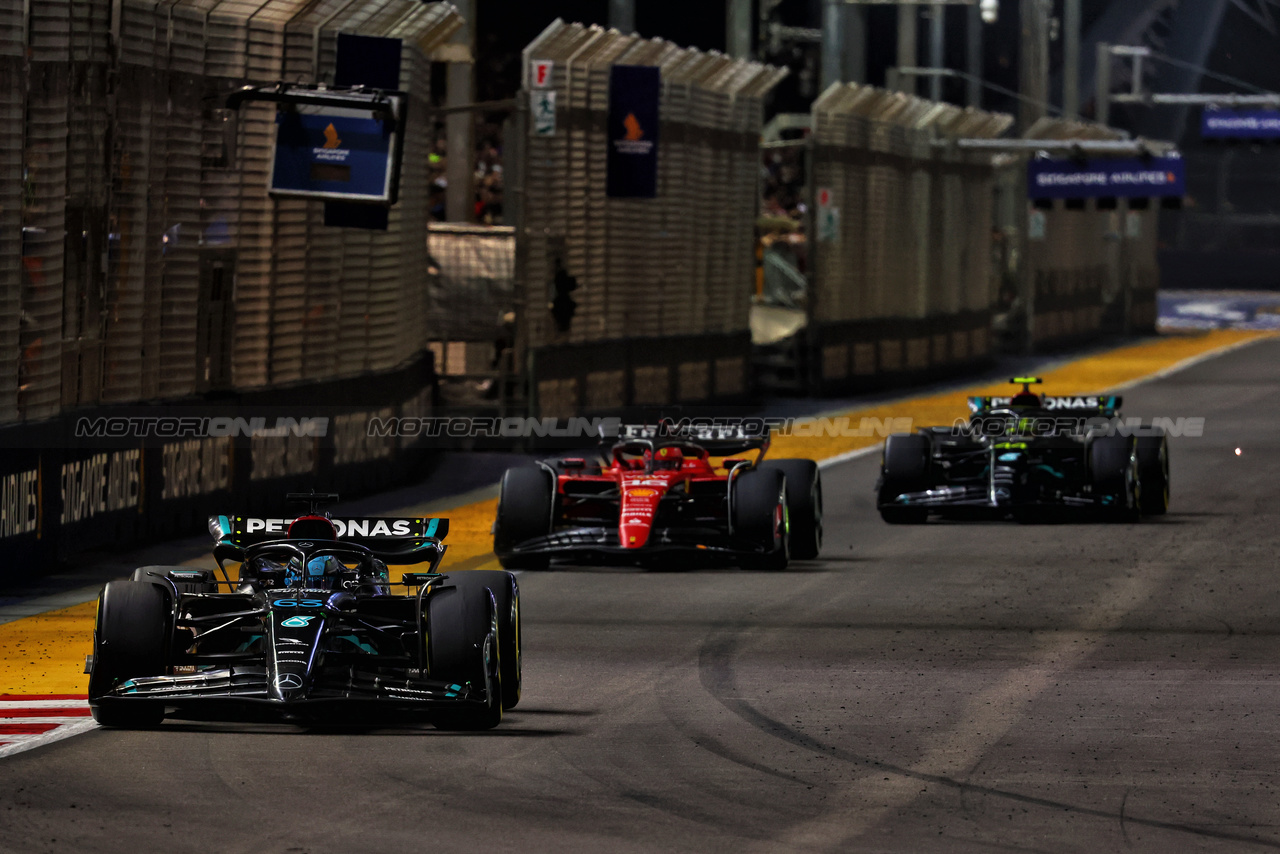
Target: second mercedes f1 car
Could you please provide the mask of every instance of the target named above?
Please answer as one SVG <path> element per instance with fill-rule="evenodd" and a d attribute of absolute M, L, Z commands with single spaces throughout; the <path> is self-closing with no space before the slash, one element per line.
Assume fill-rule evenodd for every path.
<path fill-rule="evenodd" d="M 886 439 L 878 485 L 878 510 L 885 521 L 896 524 L 925 522 L 930 515 L 1007 517 L 1031 521 L 1070 508 L 1092 512 L 1115 521 L 1135 521 L 1143 514 L 1165 514 L 1169 500 L 1169 450 L 1165 431 L 1159 427 L 1131 428 L 1118 417 L 1121 398 L 1114 396 L 1049 396 L 1032 393 L 1029 386 L 1042 382 L 1036 377 L 1011 379 L 1024 388 L 1011 398 L 970 397 L 970 418 L 953 426 L 925 428 L 911 434 L 895 434 Z"/>
<path fill-rule="evenodd" d="M 813 559 L 822 545 L 822 486 L 816 463 L 800 459 L 762 461 L 770 442 L 768 433 L 750 436 L 739 430 L 700 429 L 661 422 L 656 425 L 625 425 L 616 436 L 604 438 L 600 459 L 567 458 L 542 461 L 535 466 L 509 469 L 504 475 L 494 528 L 494 550 L 504 568 L 545 568 L 551 559 L 672 566 L 696 558 L 768 570 L 784 569 L 791 558 Z"/>
<path fill-rule="evenodd" d="M 100 595 L 89 674 L 89 702 L 96 721 L 110 727 L 156 726 L 166 716 L 215 719 L 260 718 L 361 725 L 385 721 L 427 721 L 447 729 L 488 729 L 519 701 L 521 690 L 520 609 L 516 578 L 506 571 L 437 572 L 446 549 L 447 519 L 332 519 L 317 508 L 337 495 L 290 496 L 310 502 L 310 512 L 292 520 L 220 516 L 210 519 L 214 556 L 225 580 L 217 580 L 213 571 L 178 567 L 142 567 L 128 580 L 108 582 Z M 427 573 L 404 573 L 405 594 L 393 595 L 387 564 L 427 564 Z M 238 579 L 232 581 L 225 563 L 240 563 Z"/>

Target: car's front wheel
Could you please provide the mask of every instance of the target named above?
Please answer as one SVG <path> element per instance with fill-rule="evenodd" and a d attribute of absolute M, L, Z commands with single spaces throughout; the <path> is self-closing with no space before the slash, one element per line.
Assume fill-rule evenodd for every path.
<path fill-rule="evenodd" d="M 172 609 L 169 592 L 159 584 L 129 580 L 109 582 L 100 594 L 94 638 L 94 655 L 89 684 L 89 699 L 94 719 L 104 727 L 143 728 L 159 725 L 165 714 L 164 704 L 158 702 L 131 700 L 101 704 L 100 700 L 120 683 L 133 678 L 165 674 L 172 631 Z"/>

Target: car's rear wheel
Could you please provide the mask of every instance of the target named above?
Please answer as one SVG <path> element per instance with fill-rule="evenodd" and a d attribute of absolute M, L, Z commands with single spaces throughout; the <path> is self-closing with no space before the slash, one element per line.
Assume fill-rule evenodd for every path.
<path fill-rule="evenodd" d="M 823 538 L 823 500 L 820 470 L 814 461 L 799 459 L 785 459 L 762 462 L 760 470 L 780 470 L 786 478 L 786 494 L 789 519 L 789 544 L 791 559 L 812 560 L 820 554 Z"/>
<path fill-rule="evenodd" d="M 746 556 L 741 560 L 744 568 L 778 571 L 786 568 L 790 555 L 786 476 L 778 469 L 754 469 L 742 473 L 735 477 L 732 484 L 732 517 L 734 534 L 760 548 L 759 553 Z"/>
<path fill-rule="evenodd" d="M 550 563 L 547 555 L 518 555 L 510 552 L 523 542 L 550 534 L 552 530 L 556 483 L 550 473 L 541 467 L 521 467 L 507 470 L 502 479 L 499 502 L 494 528 L 494 551 L 504 569 L 545 569 Z"/>
<path fill-rule="evenodd" d="M 1139 475 L 1141 490 L 1141 512 L 1148 515 L 1163 515 L 1167 512 L 1170 496 L 1170 474 L 1168 441 L 1162 429 L 1157 435 L 1137 437 L 1137 448 Z"/>
<path fill-rule="evenodd" d="M 1118 435 L 1106 435 L 1093 438 L 1089 444 L 1089 459 L 1093 491 L 1099 502 L 1099 507 L 1105 518 L 1117 522 L 1132 522 L 1138 520 L 1140 512 L 1140 485 L 1138 473 L 1133 463 L 1135 449 L 1133 437 Z"/>
<path fill-rule="evenodd" d="M 89 699 L 94 719 L 103 726 L 125 728 L 144 728 L 156 726 L 163 720 L 165 708 L 162 702 L 127 700 L 102 704 L 100 700 L 121 682 L 140 677 L 163 675 L 166 669 L 172 624 L 171 594 L 158 583 L 131 581 L 110 581 L 100 594 L 94 638 L 94 655 L 89 684 Z"/>
<path fill-rule="evenodd" d="M 469 687 L 484 692 L 485 704 L 483 708 L 444 709 L 434 714 L 431 720 L 438 728 L 456 730 L 489 730 L 501 721 L 503 712 L 500 651 L 500 630 L 495 598 L 486 585 L 453 582 L 432 591 L 427 599 L 428 658 L 432 678 Z"/>
<path fill-rule="evenodd" d="M 880 486 L 877 503 L 880 514 L 885 522 L 892 524 L 919 524 L 927 521 L 928 511 L 927 507 L 903 505 L 897 502 L 898 497 L 907 493 L 921 491 L 928 488 L 931 462 L 931 445 L 928 437 L 921 434 L 893 434 L 886 439 L 882 461 Z"/>

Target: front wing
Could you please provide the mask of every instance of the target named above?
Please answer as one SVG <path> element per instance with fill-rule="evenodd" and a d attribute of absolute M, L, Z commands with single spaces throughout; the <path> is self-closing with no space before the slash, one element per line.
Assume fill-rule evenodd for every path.
<path fill-rule="evenodd" d="M 237 717 L 270 718 L 285 720 L 320 719 L 355 721 L 429 717 L 431 713 L 446 710 L 485 709 L 489 686 L 472 686 L 429 679 L 411 669 L 393 676 L 375 675 L 349 670 L 341 680 L 328 675 L 314 684 L 304 695 L 281 699 L 273 694 L 266 667 L 249 665 L 201 671 L 197 673 L 133 678 L 122 683 L 111 691 L 91 701 L 91 707 L 162 702 L 171 709 L 170 716 L 203 719 L 224 719 Z"/>
<path fill-rule="evenodd" d="M 610 560 L 624 559 L 641 560 L 650 555 L 678 553 L 727 558 L 761 555 L 765 553 L 764 548 L 756 543 L 733 536 L 723 529 L 674 527 L 654 528 L 645 544 L 635 548 L 623 547 L 616 528 L 594 527 L 578 527 L 563 530 L 522 542 L 499 557 L 545 556 L 588 559 L 594 557 Z"/>

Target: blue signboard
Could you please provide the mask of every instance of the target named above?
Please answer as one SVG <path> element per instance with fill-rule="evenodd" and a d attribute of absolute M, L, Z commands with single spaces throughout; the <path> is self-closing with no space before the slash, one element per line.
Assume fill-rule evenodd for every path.
<path fill-rule="evenodd" d="M 659 129 L 660 72 L 657 67 L 613 65 L 611 69 L 609 96 L 607 171 L 607 193 L 608 197 L 652 198 L 657 195 L 657 164 Z"/>
<path fill-rule="evenodd" d="M 1034 199 L 1058 199 L 1160 197 L 1179 197 L 1185 194 L 1185 171 L 1183 159 L 1175 156 L 1144 158 L 1069 160 L 1033 159 L 1028 164 L 1028 197 Z"/>
<path fill-rule="evenodd" d="M 1235 138 L 1240 139 L 1280 139 L 1280 112 L 1273 110 L 1253 110 L 1243 111 L 1207 108 L 1202 112 L 1201 137 L 1207 139 Z"/>
<path fill-rule="evenodd" d="M 332 110 L 327 113 L 278 112 L 277 117 L 278 130 L 270 189 L 276 195 L 389 204 L 392 200 L 392 155 L 395 139 L 392 123 L 377 118 L 336 115 Z"/>

